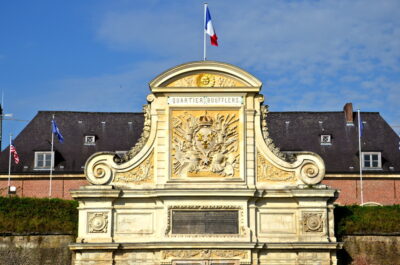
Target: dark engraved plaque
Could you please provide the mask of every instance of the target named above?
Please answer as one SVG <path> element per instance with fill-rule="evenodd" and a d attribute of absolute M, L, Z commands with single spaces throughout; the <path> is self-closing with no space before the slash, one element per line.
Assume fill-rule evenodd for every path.
<path fill-rule="evenodd" d="M 238 234 L 238 210 L 216 210 L 194 211 L 172 210 L 172 233 L 175 234 Z"/>

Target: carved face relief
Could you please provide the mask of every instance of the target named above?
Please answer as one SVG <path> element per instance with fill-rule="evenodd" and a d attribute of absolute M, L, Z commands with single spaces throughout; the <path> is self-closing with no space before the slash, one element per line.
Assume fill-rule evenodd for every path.
<path fill-rule="evenodd" d="M 238 177 L 239 155 L 239 132 L 237 111 L 213 111 L 195 110 L 188 112 L 176 110 L 172 112 L 172 137 L 171 141 L 172 151 L 172 177 Z"/>

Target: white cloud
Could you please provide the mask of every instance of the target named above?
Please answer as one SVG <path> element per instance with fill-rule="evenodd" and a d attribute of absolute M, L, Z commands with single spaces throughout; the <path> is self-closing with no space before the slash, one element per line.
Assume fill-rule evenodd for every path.
<path fill-rule="evenodd" d="M 400 78 L 400 40 L 399 1 L 376 1 L 370 0 L 340 1 L 256 1 L 226 1 L 209 2 L 214 23 L 220 42 L 220 47 L 208 49 L 209 58 L 229 62 L 244 68 L 264 81 L 264 94 L 272 110 L 341 110 L 344 103 L 352 101 L 363 109 L 380 111 L 392 121 L 400 122 L 398 104 Z M 201 59 L 203 42 L 202 21 L 202 1 L 182 1 L 174 2 L 153 1 L 142 5 L 125 3 L 124 7 L 112 6 L 103 9 L 102 14 L 96 16 L 96 38 L 110 49 L 135 54 L 132 69 L 120 73 L 84 78 L 75 78 L 57 81 L 51 84 L 59 90 L 71 91 L 70 96 L 64 96 L 63 101 L 53 105 L 69 109 L 92 110 L 104 110 L 104 106 L 113 111 L 124 111 L 139 110 L 148 92 L 146 83 L 163 71 L 182 62 Z"/>

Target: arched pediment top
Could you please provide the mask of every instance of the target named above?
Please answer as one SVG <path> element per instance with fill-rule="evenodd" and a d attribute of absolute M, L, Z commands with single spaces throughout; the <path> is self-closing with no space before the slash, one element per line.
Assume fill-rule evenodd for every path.
<path fill-rule="evenodd" d="M 198 61 L 196 62 L 191 62 L 179 65 L 164 72 L 150 82 L 150 90 L 155 91 L 163 88 L 167 89 L 170 88 L 196 88 L 200 87 L 211 88 L 211 87 L 216 88 L 228 87 L 233 88 L 235 87 L 240 88 L 252 88 L 259 91 L 262 85 L 261 81 L 252 75 L 240 68 L 230 64 L 213 61 Z"/>

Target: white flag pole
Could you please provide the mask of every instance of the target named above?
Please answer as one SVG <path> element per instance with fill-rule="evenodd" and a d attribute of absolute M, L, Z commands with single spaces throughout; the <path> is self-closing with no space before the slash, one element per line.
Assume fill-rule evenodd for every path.
<path fill-rule="evenodd" d="M 204 21 L 203 25 L 204 37 L 204 45 L 203 52 L 204 50 L 203 59 L 205 62 L 206 58 L 206 27 L 205 29 L 206 25 L 206 17 L 207 3 L 204 3 Z"/>
<path fill-rule="evenodd" d="M 54 157 L 53 153 L 54 147 L 54 141 L 53 124 L 55 116 L 54 113 L 52 117 L 51 128 L 51 136 L 52 134 L 51 143 L 51 161 L 50 170 L 49 187 L 49 198 L 51 197 L 52 193 L 52 177 L 54 161 Z"/>
<path fill-rule="evenodd" d="M 12 134 L 10 134 L 10 136 L 9 143 L 10 141 L 9 150 L 9 160 L 8 175 L 8 193 L 10 189 L 10 185 L 11 171 L 11 150 L 12 138 Z"/>
<path fill-rule="evenodd" d="M 362 123 L 360 116 L 360 111 L 358 108 L 358 133 L 359 151 L 359 165 L 360 183 L 361 204 L 362 206 L 364 202 L 363 193 L 363 183 L 362 166 L 362 160 L 361 143 L 361 125 L 362 127 L 361 121 Z"/>

